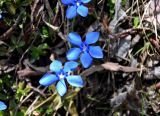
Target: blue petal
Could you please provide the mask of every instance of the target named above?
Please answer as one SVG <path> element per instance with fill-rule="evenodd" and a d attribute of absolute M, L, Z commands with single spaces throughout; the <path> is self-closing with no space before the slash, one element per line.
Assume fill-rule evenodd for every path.
<path fill-rule="evenodd" d="M 68 37 L 68 41 L 74 45 L 81 46 L 82 42 L 81 38 L 79 34 L 75 32 L 70 32 L 72 33 L 69 33 Z"/>
<path fill-rule="evenodd" d="M 88 44 L 92 44 L 96 42 L 97 42 L 97 41 L 99 37 L 99 32 L 90 32 L 86 34 L 86 38 L 85 43 Z"/>
<path fill-rule="evenodd" d="M 50 65 L 50 67 L 49 67 L 51 71 L 55 72 L 59 72 L 62 68 L 62 63 L 60 61 L 56 60 L 54 60 Z"/>
<path fill-rule="evenodd" d="M 83 87 L 83 83 L 84 84 L 82 79 L 81 76 L 77 75 L 72 75 L 67 77 L 66 78 L 68 83 L 73 86 L 76 87 Z"/>
<path fill-rule="evenodd" d="M 2 15 L 0 13 L 0 19 L 2 19 Z"/>
<path fill-rule="evenodd" d="M 77 60 L 78 59 L 81 52 L 81 49 L 79 48 L 71 48 L 67 53 L 66 57 L 67 57 L 68 60 Z"/>
<path fill-rule="evenodd" d="M 67 72 L 72 71 L 76 69 L 78 65 L 78 63 L 74 61 L 68 61 L 70 62 L 66 62 L 64 66 L 64 72 Z"/>
<path fill-rule="evenodd" d="M 85 52 L 81 55 L 80 59 L 82 64 L 84 68 L 88 68 L 92 63 L 92 59 L 93 60 L 91 56 L 86 52 Z"/>
<path fill-rule="evenodd" d="M 82 5 L 81 5 L 79 6 L 78 6 L 77 10 L 78 14 L 84 17 L 86 17 L 88 14 L 88 8 Z"/>
<path fill-rule="evenodd" d="M 56 86 L 57 92 L 58 92 L 60 96 L 64 96 L 65 92 L 66 94 L 67 89 L 64 79 L 63 79 L 59 81 Z"/>
<path fill-rule="evenodd" d="M 5 110 L 7 107 L 1 100 L 0 103 L 0 110 Z"/>
<path fill-rule="evenodd" d="M 97 58 L 103 58 L 103 54 L 102 49 L 98 46 L 90 46 L 89 48 L 89 52 L 92 57 Z"/>
<path fill-rule="evenodd" d="M 81 0 L 82 3 L 88 3 L 92 0 Z"/>
<path fill-rule="evenodd" d="M 66 17 L 69 19 L 70 19 L 74 18 L 77 14 L 77 10 L 76 6 L 69 6 L 67 9 L 66 13 Z"/>
<path fill-rule="evenodd" d="M 49 86 L 58 80 L 60 79 L 55 75 L 47 73 L 39 80 L 39 83 L 44 86 Z"/>
<path fill-rule="evenodd" d="M 74 0 L 61 0 L 62 3 L 66 5 L 68 5 L 74 3 Z"/>

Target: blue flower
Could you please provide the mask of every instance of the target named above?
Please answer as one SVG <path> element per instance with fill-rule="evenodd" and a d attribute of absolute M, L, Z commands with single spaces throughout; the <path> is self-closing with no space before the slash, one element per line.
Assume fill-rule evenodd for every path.
<path fill-rule="evenodd" d="M 7 107 L 1 100 L 0 103 L 0 110 L 5 110 Z"/>
<path fill-rule="evenodd" d="M 2 19 L 2 15 L 0 13 L 0 19 Z"/>
<path fill-rule="evenodd" d="M 56 60 L 54 61 L 50 64 L 50 70 L 53 72 L 55 72 L 55 74 L 47 73 L 41 78 L 39 82 L 40 84 L 45 86 L 49 86 L 55 82 L 58 81 L 56 87 L 58 93 L 62 96 L 66 93 L 67 89 L 66 82 L 65 84 L 65 79 L 66 79 L 68 83 L 72 86 L 77 87 L 83 87 L 83 81 L 81 77 L 82 76 L 76 75 L 71 75 L 71 72 L 75 70 L 77 68 L 78 64 L 77 62 L 71 61 L 65 63 L 63 68 L 61 61 Z"/>
<path fill-rule="evenodd" d="M 66 17 L 69 19 L 71 19 L 75 17 L 76 15 L 77 17 L 77 13 L 83 17 L 86 17 L 88 14 L 88 8 L 82 4 L 84 4 L 89 2 L 92 0 L 61 0 L 63 4 L 68 5 L 68 7 L 66 13 Z"/>
<path fill-rule="evenodd" d="M 89 45 L 92 44 L 98 41 L 99 36 L 99 32 L 90 32 L 86 34 L 86 39 L 83 43 L 79 34 L 75 32 L 70 32 L 72 33 L 69 33 L 68 37 L 68 41 L 72 44 L 78 46 L 78 47 L 71 48 L 67 53 L 67 59 L 70 60 L 77 60 L 79 57 L 80 55 L 80 60 L 84 68 L 88 68 L 92 63 L 93 58 L 103 58 L 103 53 L 101 48 L 99 47 L 101 46 L 93 46 Z"/>

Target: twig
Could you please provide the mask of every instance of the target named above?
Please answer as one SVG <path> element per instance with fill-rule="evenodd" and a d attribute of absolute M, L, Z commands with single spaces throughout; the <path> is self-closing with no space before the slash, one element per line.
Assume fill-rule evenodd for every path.
<path fill-rule="evenodd" d="M 0 65 L 0 75 L 7 73 L 9 73 L 15 70 L 16 68 L 16 66 L 3 66 L 1 67 Z"/>
<path fill-rule="evenodd" d="M 64 40 L 65 43 L 66 41 L 66 39 L 62 32 L 58 32 L 58 36 L 63 40 Z"/>
<path fill-rule="evenodd" d="M 29 107 L 25 113 L 25 115 L 29 115 L 30 116 L 29 114 L 31 114 L 31 112 L 35 103 L 37 102 L 40 97 L 41 96 L 37 96 L 35 100 L 33 102 Z"/>
<path fill-rule="evenodd" d="M 37 5 L 39 1 L 40 0 L 35 0 L 34 3 L 34 4 L 31 10 L 31 23 L 33 23 L 34 16 L 33 16 L 36 9 Z"/>
<path fill-rule="evenodd" d="M 144 31 L 149 31 L 153 32 L 153 30 L 149 28 L 130 28 L 132 29 L 128 29 L 124 31 L 113 35 L 113 38 L 121 38 L 127 35 L 128 34 L 133 34 L 138 32 L 141 31 L 146 30 Z"/>
<path fill-rule="evenodd" d="M 49 67 L 48 66 L 44 67 L 37 67 L 31 64 L 28 59 L 25 59 L 23 63 L 24 63 L 25 66 L 30 68 L 31 69 L 42 74 L 47 72 L 49 69 Z"/>
<path fill-rule="evenodd" d="M 57 1 L 56 9 L 56 13 L 53 20 L 52 24 L 55 24 L 57 17 L 58 19 L 59 7 L 59 3 Z"/>
<path fill-rule="evenodd" d="M 54 15 L 51 8 L 49 3 L 48 0 L 43 0 L 44 3 L 49 15 L 51 19 L 55 16 Z"/>
<path fill-rule="evenodd" d="M 15 110 L 14 116 L 17 116 L 17 112 L 18 110 L 24 102 L 30 98 L 34 93 L 34 91 L 33 91 L 29 93 L 17 106 Z M 45 88 L 41 91 L 43 92 L 47 89 Z M 37 87 L 40 88 L 40 86 Z"/>
<path fill-rule="evenodd" d="M 0 36 L 0 40 L 7 40 L 9 38 L 7 38 L 17 27 L 17 26 L 19 23 L 21 19 L 22 13 L 17 17 L 17 18 L 15 22 L 12 27 L 9 28 L 4 34 Z"/>
<path fill-rule="evenodd" d="M 41 92 L 40 88 L 39 90 L 40 86 L 37 88 L 33 86 L 30 84 L 29 85 L 31 88 L 32 89 L 36 92 L 37 92 L 45 98 L 46 98 L 46 96 L 42 90 Z M 46 88 L 47 88 L 47 87 L 46 86 Z"/>
<path fill-rule="evenodd" d="M 54 94 L 49 97 L 44 101 L 39 104 L 31 110 L 29 111 L 32 112 L 46 103 L 50 101 L 54 98 L 55 94 Z"/>
<path fill-rule="evenodd" d="M 54 30 L 52 31 L 58 31 L 60 29 L 58 28 L 60 27 L 54 26 L 46 21 L 45 19 L 45 15 L 43 13 L 42 19 L 45 24 L 52 29 Z"/>
<path fill-rule="evenodd" d="M 86 77 L 94 73 L 94 72 L 98 72 L 104 70 L 104 68 L 100 65 L 95 65 L 91 67 L 82 72 L 81 75 L 82 77 Z"/>
<path fill-rule="evenodd" d="M 132 72 L 138 72 L 143 70 L 145 69 L 143 69 L 132 67 L 119 65 L 118 63 L 108 62 L 100 65 L 94 65 L 91 67 L 87 69 L 81 73 L 81 76 L 84 77 L 88 76 L 94 73 L 95 72 L 99 72 L 105 69 L 106 70 L 116 72 L 122 71 L 123 72 L 129 72 L 127 73 Z"/>
<path fill-rule="evenodd" d="M 20 70 L 17 72 L 19 77 L 27 77 L 36 76 L 40 76 L 44 73 L 38 71 L 34 71 L 29 68 L 24 68 L 26 69 Z"/>

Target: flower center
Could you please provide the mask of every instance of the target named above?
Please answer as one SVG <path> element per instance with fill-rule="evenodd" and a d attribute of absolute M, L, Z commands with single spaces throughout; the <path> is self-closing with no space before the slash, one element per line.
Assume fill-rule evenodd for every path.
<path fill-rule="evenodd" d="M 82 45 L 82 48 L 81 48 L 83 52 L 89 51 L 88 50 L 88 44 L 87 46 L 84 42 Z"/>
<path fill-rule="evenodd" d="M 80 3 L 78 2 L 75 3 L 77 4 L 75 5 L 80 6 Z"/>
<path fill-rule="evenodd" d="M 79 0 L 75 0 L 75 3 L 77 7 L 81 5 L 81 1 Z"/>
<path fill-rule="evenodd" d="M 60 74 L 57 76 L 61 79 L 64 79 L 65 75 L 61 73 L 62 74 Z"/>
<path fill-rule="evenodd" d="M 59 78 L 59 79 L 63 79 L 67 76 L 66 75 L 62 69 L 61 71 L 56 74 Z"/>

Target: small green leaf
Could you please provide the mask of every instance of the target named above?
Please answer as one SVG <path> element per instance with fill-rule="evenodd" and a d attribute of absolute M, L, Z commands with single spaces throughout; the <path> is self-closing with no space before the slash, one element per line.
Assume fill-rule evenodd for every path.
<path fill-rule="evenodd" d="M 138 27 L 139 23 L 140 22 L 139 17 L 134 17 L 133 21 L 134 27 Z"/>
<path fill-rule="evenodd" d="M 49 33 L 46 27 L 43 26 L 42 29 L 42 36 L 41 34 L 42 38 L 48 38 L 49 37 Z"/>
<path fill-rule="evenodd" d="M 41 44 L 37 47 L 32 47 L 31 50 L 31 55 L 34 60 L 39 60 L 40 56 L 45 55 L 46 54 L 45 49 L 48 49 L 50 47 L 46 44 L 48 43 L 45 43 Z"/>
<path fill-rule="evenodd" d="M 44 49 L 48 49 L 50 47 L 46 44 L 48 43 L 45 43 L 40 45 L 39 44 L 38 48 L 43 50 Z"/>

